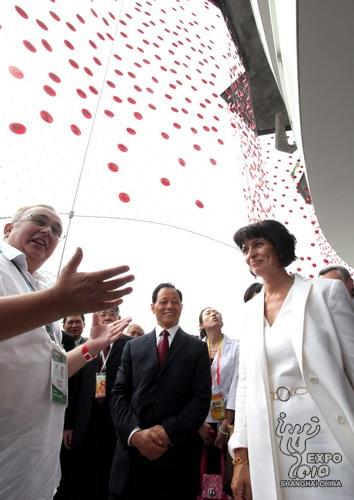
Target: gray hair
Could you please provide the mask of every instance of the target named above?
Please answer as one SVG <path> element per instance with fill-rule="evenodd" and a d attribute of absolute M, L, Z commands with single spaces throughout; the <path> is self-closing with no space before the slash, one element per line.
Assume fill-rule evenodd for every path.
<path fill-rule="evenodd" d="M 22 207 L 17 210 L 13 216 L 11 222 L 17 222 L 22 216 L 26 211 L 32 208 L 45 208 L 50 210 L 56 213 L 56 212 L 55 208 L 49 205 L 43 204 L 34 204 L 36 205 L 31 205 Z"/>
<path fill-rule="evenodd" d="M 351 279 L 351 275 L 346 267 L 338 265 L 330 265 L 326 267 L 322 269 L 321 269 L 318 275 L 319 277 L 324 275 L 332 271 L 337 271 L 340 275 L 343 281 L 344 280 Z"/>

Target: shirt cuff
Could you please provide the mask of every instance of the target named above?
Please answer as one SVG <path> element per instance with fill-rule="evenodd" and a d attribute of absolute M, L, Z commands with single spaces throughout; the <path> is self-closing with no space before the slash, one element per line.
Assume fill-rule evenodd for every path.
<path fill-rule="evenodd" d="M 135 427 L 130 434 L 127 441 L 128 445 L 128 446 L 132 446 L 131 443 L 131 439 L 133 435 L 137 432 L 141 430 L 141 428 L 139 427 Z"/>

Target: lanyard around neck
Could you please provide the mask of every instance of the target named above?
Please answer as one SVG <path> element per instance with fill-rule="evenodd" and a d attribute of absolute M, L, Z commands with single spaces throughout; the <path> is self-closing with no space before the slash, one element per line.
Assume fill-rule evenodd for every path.
<path fill-rule="evenodd" d="M 33 285 L 28 278 L 24 273 L 20 267 L 12 260 L 10 262 L 12 263 L 21 275 L 25 282 L 28 286 L 31 292 L 39 291 L 33 286 Z M 44 326 L 50 338 L 53 342 L 57 343 L 57 342 L 54 335 L 53 329 L 51 324 L 48 324 Z"/>
<path fill-rule="evenodd" d="M 102 351 L 100 352 L 100 356 L 102 364 L 101 369 L 100 367 L 100 372 L 105 372 L 106 370 L 106 365 L 111 352 L 111 346 L 109 346 L 109 349 L 106 354 Z"/>
<path fill-rule="evenodd" d="M 217 358 L 216 363 L 217 361 L 216 372 L 216 382 L 219 387 L 221 383 L 221 356 L 222 346 L 224 337 L 223 334 L 219 344 L 217 354 Z M 209 354 L 209 358 L 210 356 L 210 350 L 211 352 L 209 338 L 207 338 L 207 342 Z"/>

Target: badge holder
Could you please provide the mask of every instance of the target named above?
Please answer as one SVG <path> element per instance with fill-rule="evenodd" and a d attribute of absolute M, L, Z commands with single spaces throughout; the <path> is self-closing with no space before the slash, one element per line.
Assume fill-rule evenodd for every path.
<path fill-rule="evenodd" d="M 224 419 L 226 415 L 225 406 L 224 396 L 222 392 L 214 394 L 212 394 L 210 406 L 210 410 L 211 418 L 214 420 L 219 421 Z"/>
<path fill-rule="evenodd" d="M 68 395 L 67 370 L 66 363 L 66 355 L 59 346 L 53 343 L 53 347 L 51 363 L 51 400 L 57 403 L 67 405 Z"/>
<path fill-rule="evenodd" d="M 107 397 L 106 396 L 106 372 L 97 372 L 96 375 L 96 385 L 95 398 L 99 398 L 98 399 Z"/>

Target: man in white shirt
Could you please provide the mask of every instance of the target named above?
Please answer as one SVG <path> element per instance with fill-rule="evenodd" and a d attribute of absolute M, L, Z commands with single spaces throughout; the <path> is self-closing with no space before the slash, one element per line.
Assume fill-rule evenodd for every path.
<path fill-rule="evenodd" d="M 117 321 L 106 327 L 95 322 L 91 333 L 94 338 L 66 354 L 61 345 L 61 331 L 56 321 L 74 310 L 88 312 L 100 310 L 122 302 L 121 297 L 131 292 L 131 288 L 124 286 L 135 278 L 125 274 L 129 268 L 124 266 L 88 273 L 78 273 L 77 269 L 82 259 L 82 250 L 78 248 L 53 286 L 48 288 L 43 277 L 38 270 L 54 251 L 61 237 L 62 231 L 61 219 L 52 207 L 45 205 L 36 205 L 19 209 L 4 229 L 4 241 L 0 247 L 0 358 L 1 374 L 0 397 L 0 498 L 8 500 L 51 500 L 60 478 L 59 456 L 67 389 L 67 375 L 72 375 L 109 344 L 121 336 L 130 319 Z"/>

